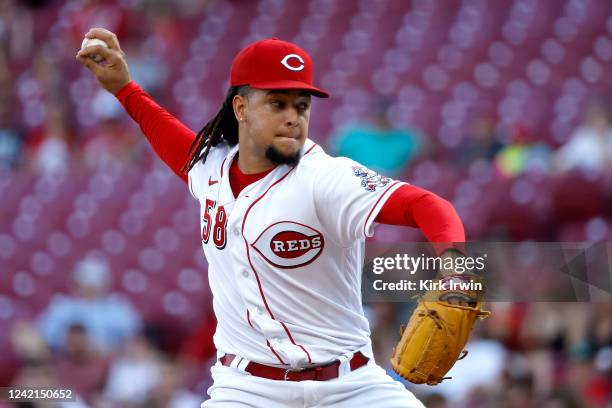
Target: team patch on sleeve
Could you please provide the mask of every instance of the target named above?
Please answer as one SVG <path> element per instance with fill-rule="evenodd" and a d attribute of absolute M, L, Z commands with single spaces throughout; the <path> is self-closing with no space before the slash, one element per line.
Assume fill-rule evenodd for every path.
<path fill-rule="evenodd" d="M 383 176 L 366 168 L 362 166 L 352 166 L 353 171 L 354 175 L 361 179 L 361 185 L 366 191 L 373 192 L 379 187 L 383 187 L 387 185 L 391 180 L 389 177 Z"/>

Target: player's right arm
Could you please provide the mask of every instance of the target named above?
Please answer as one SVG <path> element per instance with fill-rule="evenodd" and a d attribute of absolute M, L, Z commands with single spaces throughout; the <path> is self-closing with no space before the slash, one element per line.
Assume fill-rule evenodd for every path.
<path fill-rule="evenodd" d="M 131 80 L 125 55 L 121 49 L 116 35 L 108 30 L 100 28 L 93 28 L 84 36 L 88 38 L 97 38 L 106 42 L 109 48 L 98 46 L 88 47 L 77 54 L 76 58 L 95 75 L 98 82 L 103 88 L 117 97 L 128 113 L 139 125 L 142 131 L 160 158 L 182 179 L 187 183 L 187 176 L 183 174 L 182 169 L 189 157 L 190 148 L 195 137 L 194 132 L 188 128 L 158 104 L 134 82 Z M 104 58 L 104 62 L 97 63 L 90 57 L 97 54 Z"/>

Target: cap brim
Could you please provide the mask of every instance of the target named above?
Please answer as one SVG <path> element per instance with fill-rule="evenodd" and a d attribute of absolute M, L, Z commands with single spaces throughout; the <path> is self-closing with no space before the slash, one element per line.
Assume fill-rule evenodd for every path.
<path fill-rule="evenodd" d="M 253 88 L 259 89 L 274 90 L 302 90 L 306 91 L 314 96 L 322 98 L 329 98 L 329 93 L 319 88 L 310 85 L 303 82 L 295 81 L 276 81 L 272 82 L 260 82 L 248 84 Z"/>

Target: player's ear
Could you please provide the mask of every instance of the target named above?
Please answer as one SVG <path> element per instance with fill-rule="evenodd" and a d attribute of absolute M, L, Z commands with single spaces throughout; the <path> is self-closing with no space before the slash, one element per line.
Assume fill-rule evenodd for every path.
<path fill-rule="evenodd" d="M 238 122 L 244 121 L 246 117 L 246 111 L 245 113 L 246 108 L 247 100 L 246 96 L 238 95 L 234 96 L 232 101 L 232 105 L 235 117 Z"/>

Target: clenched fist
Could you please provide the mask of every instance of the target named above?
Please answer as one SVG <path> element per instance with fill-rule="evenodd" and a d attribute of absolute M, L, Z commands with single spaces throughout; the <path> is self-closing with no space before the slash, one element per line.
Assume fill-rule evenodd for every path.
<path fill-rule="evenodd" d="M 98 45 L 85 48 L 77 53 L 76 59 L 89 69 L 95 76 L 100 85 L 109 92 L 115 95 L 131 80 L 124 52 L 121 49 L 116 35 L 110 31 L 102 28 L 91 28 L 85 35 L 86 38 L 96 38 L 105 42 L 108 46 L 108 48 Z M 95 62 L 91 57 L 97 54 L 103 58 L 103 62 Z"/>

